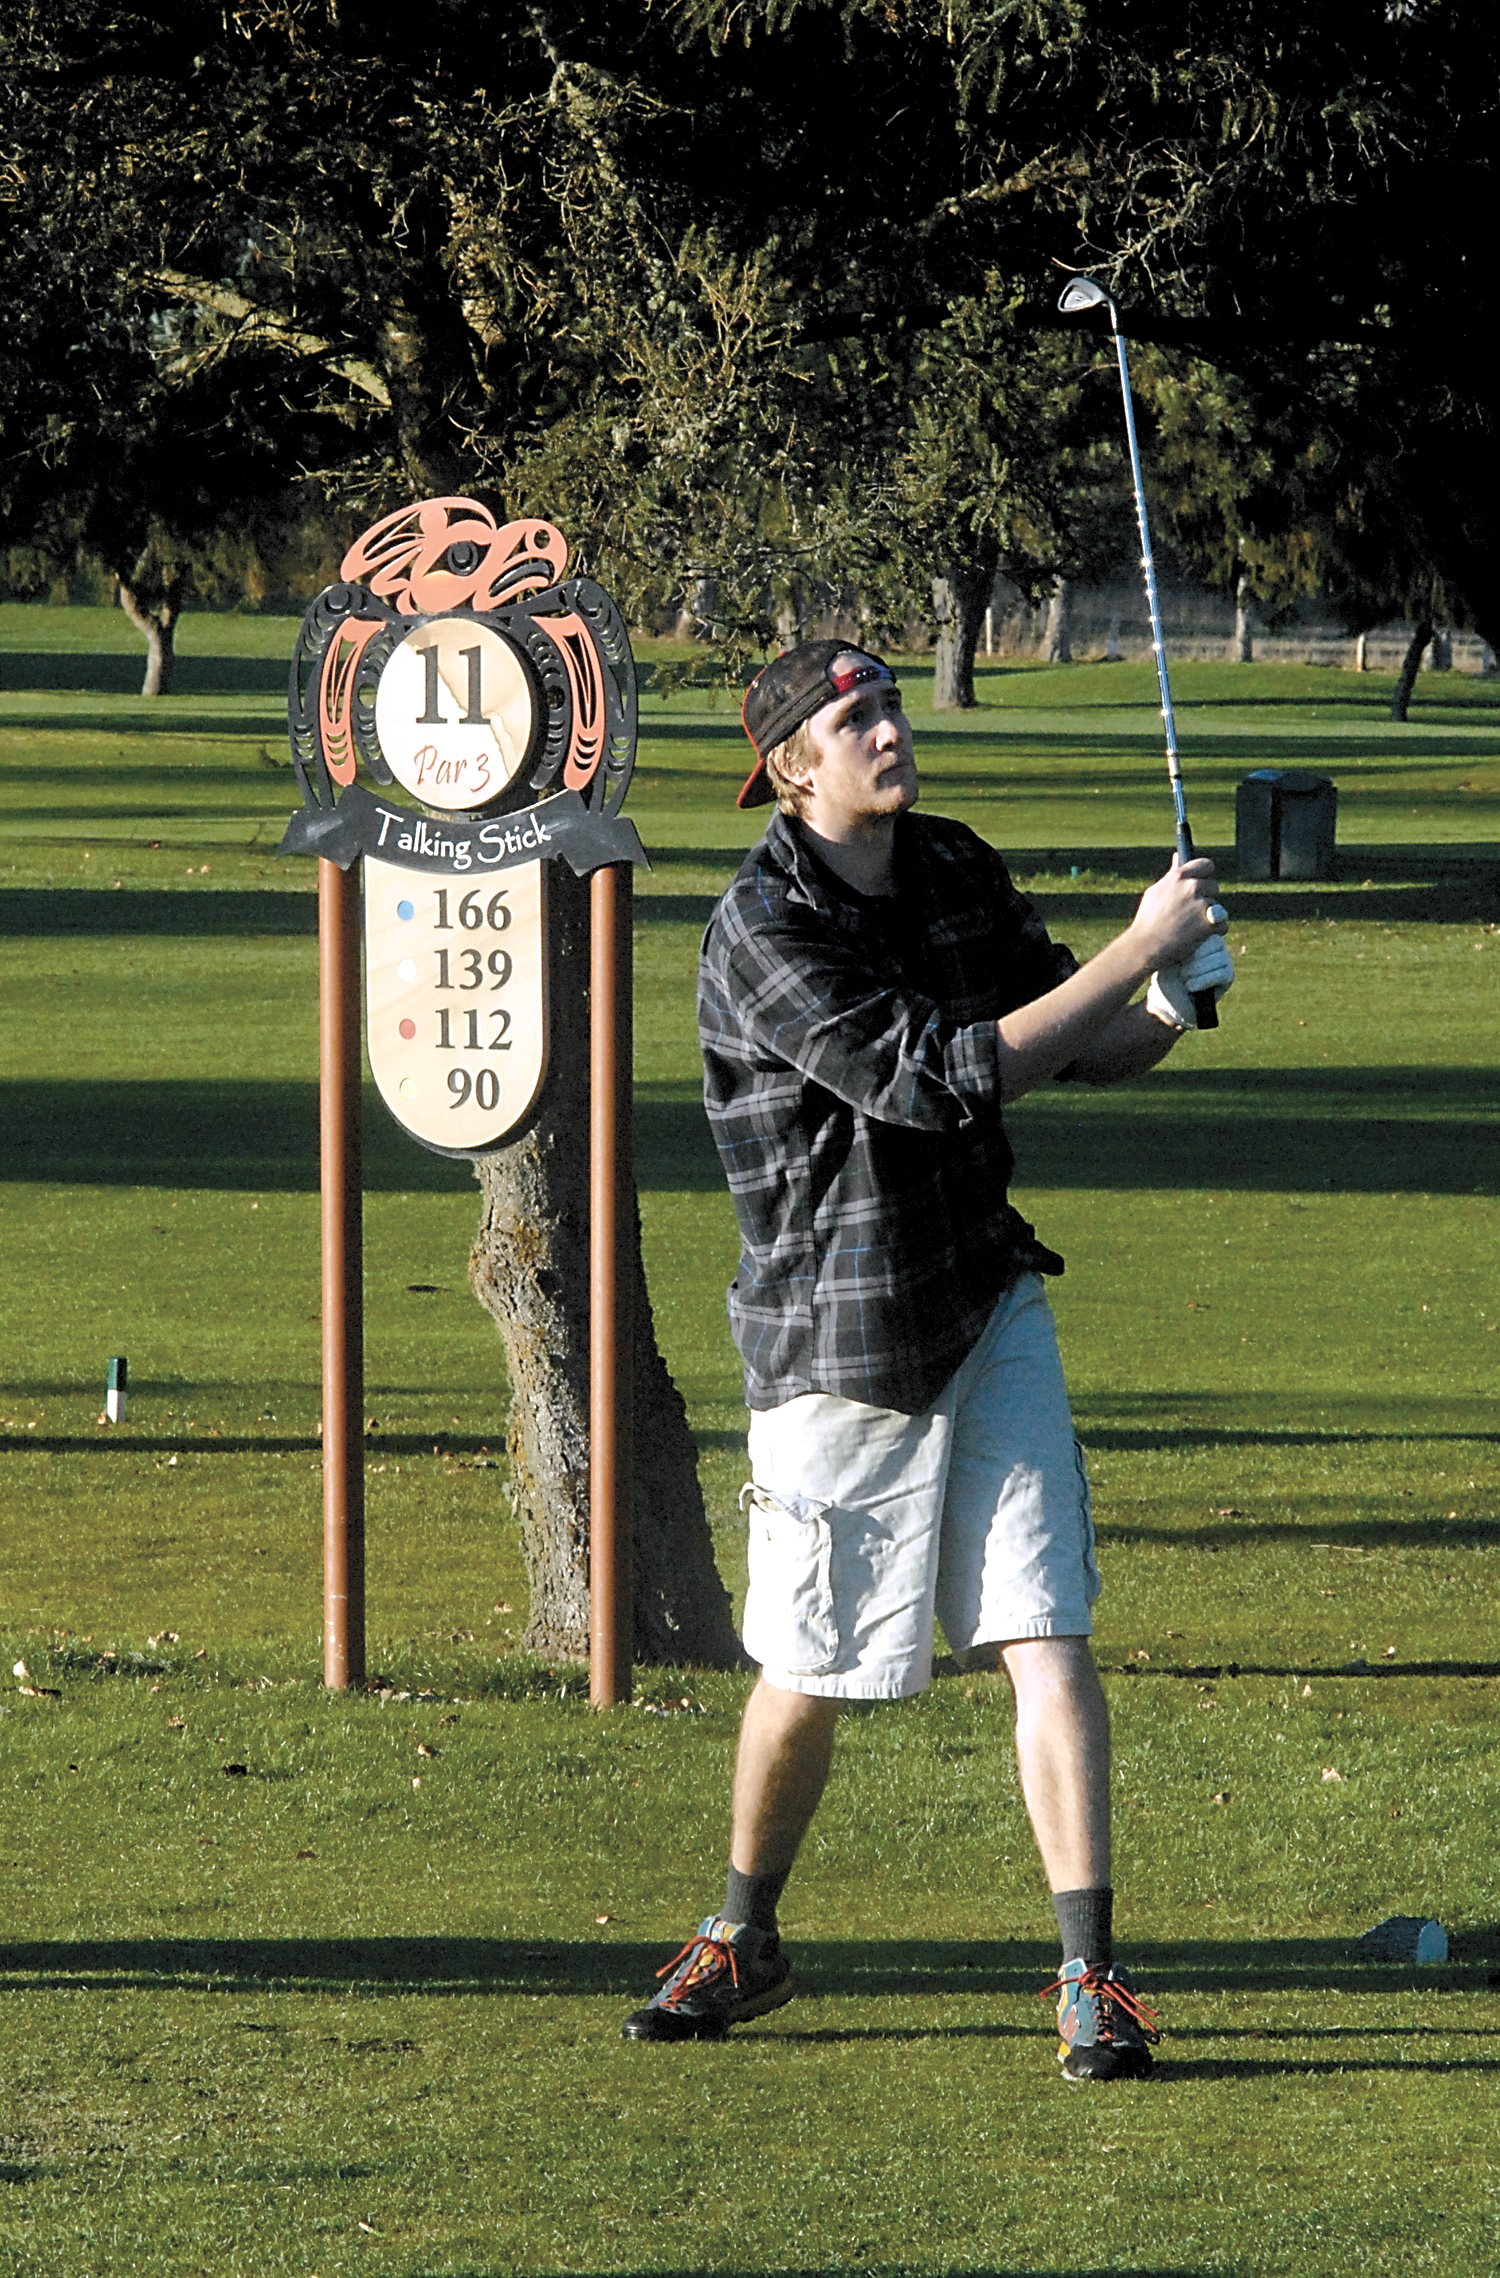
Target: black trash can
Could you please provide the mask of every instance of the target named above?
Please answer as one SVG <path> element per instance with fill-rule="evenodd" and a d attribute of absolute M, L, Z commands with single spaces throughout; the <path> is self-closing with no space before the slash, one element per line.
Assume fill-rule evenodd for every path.
<path fill-rule="evenodd" d="M 1335 871 L 1336 787 L 1330 779 L 1305 770 L 1261 769 L 1241 780 L 1236 792 L 1236 872 L 1242 879 L 1317 880 L 1332 878 Z"/>

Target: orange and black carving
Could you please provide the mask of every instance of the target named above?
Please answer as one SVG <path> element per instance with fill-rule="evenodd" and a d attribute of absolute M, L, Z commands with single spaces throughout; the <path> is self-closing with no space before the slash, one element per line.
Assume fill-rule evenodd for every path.
<path fill-rule="evenodd" d="M 560 529 L 532 517 L 500 525 L 481 502 L 457 497 L 421 501 L 380 519 L 354 543 L 341 564 L 341 580 L 317 595 L 300 628 L 289 679 L 289 739 L 305 806 L 330 809 L 361 765 L 382 786 L 393 781 L 375 730 L 375 693 L 383 665 L 412 629 L 437 617 L 474 616 L 499 633 L 520 657 L 533 689 L 535 731 L 516 785 L 521 790 L 576 790 L 592 813 L 612 818 L 621 808 L 634 762 L 638 718 L 634 666 L 624 622 L 611 598 L 590 578 L 565 576 L 570 547 Z"/>

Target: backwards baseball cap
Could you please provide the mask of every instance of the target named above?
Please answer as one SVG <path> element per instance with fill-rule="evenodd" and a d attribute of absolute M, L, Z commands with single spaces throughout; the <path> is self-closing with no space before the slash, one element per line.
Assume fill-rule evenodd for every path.
<path fill-rule="evenodd" d="M 742 709 L 742 725 L 757 754 L 757 763 L 738 795 L 737 806 L 742 809 L 770 802 L 776 795 L 765 765 L 766 756 L 822 707 L 867 682 L 894 682 L 896 676 L 884 661 L 846 641 L 821 639 L 799 644 L 767 664 L 748 686 Z M 840 672 L 832 669 L 837 659 L 853 660 Z"/>

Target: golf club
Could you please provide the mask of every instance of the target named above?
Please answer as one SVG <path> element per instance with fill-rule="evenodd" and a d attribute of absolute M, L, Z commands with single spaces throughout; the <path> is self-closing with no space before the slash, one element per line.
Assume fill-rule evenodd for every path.
<path fill-rule="evenodd" d="M 1167 764 L 1174 805 L 1177 855 L 1184 863 L 1195 853 L 1186 811 L 1140 456 L 1138 445 L 1124 336 L 1121 332 L 1117 307 L 1110 295 L 1093 279 L 1077 276 L 1067 284 L 1057 304 L 1061 313 L 1076 314 L 1097 306 L 1107 307 L 1117 354 L 1141 548 L 1141 560 L 1164 723 Z M 1195 992 L 1192 1000 L 1199 1029 L 1218 1027 L 1216 999 L 1212 989 Z"/>

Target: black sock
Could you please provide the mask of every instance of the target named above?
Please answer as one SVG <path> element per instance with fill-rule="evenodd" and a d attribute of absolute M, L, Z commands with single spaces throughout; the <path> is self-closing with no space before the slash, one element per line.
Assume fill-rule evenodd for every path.
<path fill-rule="evenodd" d="M 1052 1893 L 1052 1901 L 1062 1944 L 1064 1961 L 1080 1959 L 1094 1966 L 1107 1967 L 1112 1963 L 1112 1887 L 1105 1886 Z"/>
<path fill-rule="evenodd" d="M 790 1871 L 756 1874 L 743 1874 L 731 1863 L 728 1869 L 723 1918 L 728 1921 L 746 1923 L 773 1934 L 778 1930 L 777 1905 Z"/>

